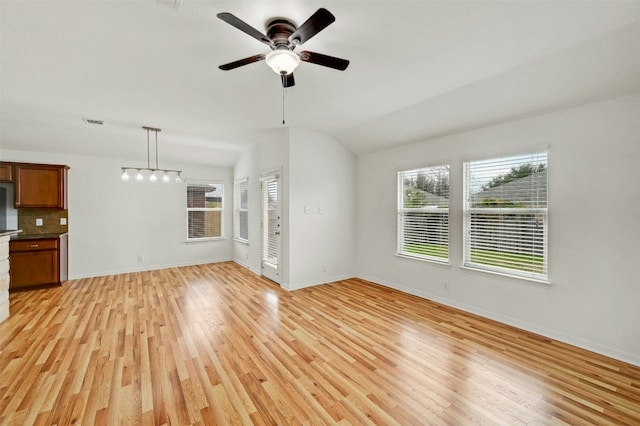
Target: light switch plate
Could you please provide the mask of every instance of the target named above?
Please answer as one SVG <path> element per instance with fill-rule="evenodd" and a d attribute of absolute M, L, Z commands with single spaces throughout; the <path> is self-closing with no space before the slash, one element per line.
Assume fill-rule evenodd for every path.
<path fill-rule="evenodd" d="M 67 218 L 62 217 L 61 219 L 60 217 L 60 225 L 66 225 L 67 223 Z"/>
<path fill-rule="evenodd" d="M 38 226 L 43 226 L 43 219 L 41 218 L 36 218 L 35 225 Z"/>

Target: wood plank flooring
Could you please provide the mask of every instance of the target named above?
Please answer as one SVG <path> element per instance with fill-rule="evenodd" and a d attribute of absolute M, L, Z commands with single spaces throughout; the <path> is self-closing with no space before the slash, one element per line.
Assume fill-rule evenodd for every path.
<path fill-rule="evenodd" d="M 288 293 L 232 262 L 70 281 L 58 288 L 11 294 L 11 318 L 0 325 L 0 424 L 18 425 L 213 424 L 457 424 L 537 424 L 640 424 L 640 368 L 374 284 L 352 279 Z"/>

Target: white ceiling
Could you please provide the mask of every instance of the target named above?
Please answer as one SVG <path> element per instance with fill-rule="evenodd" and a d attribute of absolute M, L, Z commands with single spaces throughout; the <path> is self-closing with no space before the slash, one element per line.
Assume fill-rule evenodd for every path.
<path fill-rule="evenodd" d="M 159 127 L 161 167 L 175 162 L 232 166 L 244 148 L 282 136 L 282 90 L 279 77 L 262 62 L 225 72 L 216 66 L 267 51 L 268 47 L 216 18 L 217 12 L 231 12 L 262 32 L 267 19 L 283 15 L 300 24 L 321 6 L 335 14 L 336 22 L 303 45 L 304 49 L 348 59 L 352 62 L 344 73 L 304 62 L 295 72 L 296 86 L 286 91 L 286 125 L 330 134 L 357 154 L 607 98 L 640 92 L 640 1 L 531 1 L 325 1 L 183 1 L 179 10 L 164 5 L 170 0 L 108 1 L 26 1 L 0 0 L 1 28 L 0 146 L 5 149 L 59 152 L 136 160 L 146 159 L 146 135 L 141 126 Z M 81 118 L 106 120 L 104 126 L 86 125 Z"/>

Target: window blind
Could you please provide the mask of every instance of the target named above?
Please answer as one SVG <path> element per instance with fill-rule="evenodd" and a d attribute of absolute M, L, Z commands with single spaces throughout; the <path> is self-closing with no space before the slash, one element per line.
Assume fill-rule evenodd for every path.
<path fill-rule="evenodd" d="M 222 219 L 223 205 L 223 183 L 193 183 L 187 182 L 187 240 L 211 238 L 218 238 L 223 236 L 223 223 Z"/>
<path fill-rule="evenodd" d="M 547 168 L 547 152 L 464 163 L 464 265 L 470 267 L 546 281 L 548 277 L 547 254 L 548 229 Z"/>
<path fill-rule="evenodd" d="M 277 268 L 278 260 L 279 241 L 280 229 L 280 222 L 278 214 L 278 177 L 266 177 L 261 179 L 262 183 L 262 201 L 263 223 L 263 238 L 262 257 L 263 261 L 268 263 Z"/>
<path fill-rule="evenodd" d="M 398 229 L 397 254 L 442 262 L 448 262 L 449 258 L 449 165 L 437 166 L 408 170 L 398 172 L 398 186 L 397 225 Z"/>
<path fill-rule="evenodd" d="M 235 187 L 234 202 L 235 206 L 234 229 L 234 238 L 241 241 L 248 241 L 248 179 L 243 179 L 235 182 L 234 187 Z"/>

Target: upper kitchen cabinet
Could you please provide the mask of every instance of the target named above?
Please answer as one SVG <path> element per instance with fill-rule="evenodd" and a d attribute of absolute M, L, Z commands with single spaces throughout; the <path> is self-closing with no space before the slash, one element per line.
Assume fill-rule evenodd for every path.
<path fill-rule="evenodd" d="M 12 167 L 12 163 L 0 162 L 0 182 L 12 182 L 13 180 Z"/>
<path fill-rule="evenodd" d="M 15 208 L 46 208 L 67 209 L 67 174 L 68 166 L 60 165 L 30 164 L 24 163 L 13 163 L 13 176 L 15 188 Z"/>

